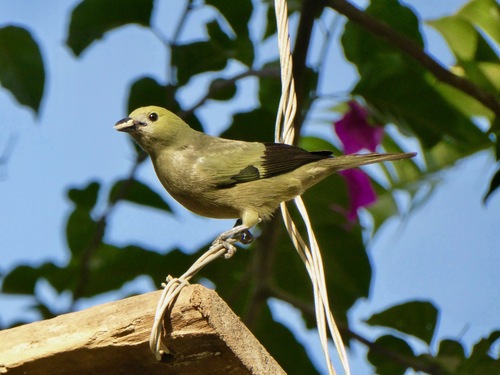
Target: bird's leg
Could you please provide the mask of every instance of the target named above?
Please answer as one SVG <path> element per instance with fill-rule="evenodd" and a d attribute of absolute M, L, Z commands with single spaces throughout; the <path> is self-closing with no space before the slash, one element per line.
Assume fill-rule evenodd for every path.
<path fill-rule="evenodd" d="M 248 230 L 250 229 L 245 229 L 241 231 L 241 237 L 239 242 L 240 242 L 243 244 L 249 244 L 253 242 L 254 238 L 254 237 L 250 231 Z M 235 224 L 233 228 L 240 226 L 242 226 L 242 220 L 240 219 L 238 219 Z"/>

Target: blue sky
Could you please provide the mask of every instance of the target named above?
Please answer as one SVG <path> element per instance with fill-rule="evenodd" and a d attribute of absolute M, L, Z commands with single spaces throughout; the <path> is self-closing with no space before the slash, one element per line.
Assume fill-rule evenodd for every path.
<path fill-rule="evenodd" d="M 146 74 L 164 82 L 166 51 L 153 34 L 144 28 L 129 26 L 110 33 L 75 60 L 64 42 L 69 22 L 68 13 L 78 1 L 51 1 L 51 6 L 36 0 L 17 2 L 0 0 L 0 27 L 13 23 L 28 28 L 41 46 L 47 72 L 46 90 L 39 119 L 35 119 L 30 111 L 17 105 L 7 91 L 0 89 L 0 152 L 12 135 L 16 141 L 8 163 L 0 168 L 0 270 L 4 272 L 21 263 L 35 264 L 48 260 L 65 261 L 64 222 L 72 207 L 64 192 L 71 186 L 82 186 L 95 179 L 106 187 L 127 173 L 132 161 L 133 152 L 127 138 L 113 129 L 114 122 L 124 117 L 129 84 Z M 469 345 L 499 326 L 500 302 L 496 292 L 500 283 L 498 226 L 500 222 L 500 195 L 493 195 L 486 207 L 481 202 L 494 168 L 492 154 L 481 153 L 462 162 L 442 175 L 443 182 L 428 202 L 403 222 L 394 220 L 387 224 L 372 242 L 368 250 L 373 263 L 374 279 L 371 299 L 358 303 L 351 313 L 357 329 L 369 335 L 361 320 L 394 304 L 414 299 L 429 299 L 441 309 L 438 339 L 446 337 L 465 340 Z M 176 216 L 122 204 L 111 217 L 108 240 L 121 244 L 138 242 L 161 251 L 177 246 L 187 249 L 195 249 L 232 225 L 232 221 L 221 221 L 199 218 L 175 204 L 161 188 L 149 163 L 143 163 L 138 176 L 171 202 Z M 235 101 L 230 105 L 213 102 L 199 113 L 206 121 L 209 132 L 216 133 L 228 126 L 231 111 L 253 108 L 257 103 L 252 91 L 254 82 L 244 82 Z M 331 46 L 328 61 L 335 67 L 326 77 L 337 93 L 347 90 L 356 80 L 354 69 L 343 61 L 337 46 Z M 406 1 L 426 19 L 442 16 L 456 10 L 464 1 L 425 1 Z M 19 316 L 29 317 L 25 298 L 0 296 L 1 317 L 5 324 Z M 175 1 L 163 1 L 155 10 L 154 21 L 166 36 L 171 32 L 172 23 L 164 22 L 178 9 Z M 429 50 L 446 64 L 452 61 L 443 41 L 430 28 L 424 28 Z M 198 89 L 205 82 L 202 77 L 181 94 L 186 107 L 206 92 Z M 305 131 L 311 134 L 321 133 L 324 125 L 318 123 L 323 113 L 312 119 Z M 142 280 L 127 287 L 129 291 L 143 292 L 156 287 Z M 264 62 L 271 54 L 276 57 L 275 45 L 268 43 L 257 58 Z M 359 359 L 364 349 L 356 345 L 353 350 L 354 368 L 366 369 Z M 63 304 L 68 302 L 68 298 L 55 296 L 48 290 L 44 290 L 44 298 Z M 280 306 L 277 313 L 293 321 L 293 312 Z M 202 12 L 196 16 L 202 19 L 213 17 L 211 12 Z M 103 301 L 119 298 L 114 294 L 99 299 Z M 315 343 L 317 336 L 300 334 Z M 197 33 L 196 26 L 189 32 Z M 318 355 L 318 366 L 322 360 Z"/>

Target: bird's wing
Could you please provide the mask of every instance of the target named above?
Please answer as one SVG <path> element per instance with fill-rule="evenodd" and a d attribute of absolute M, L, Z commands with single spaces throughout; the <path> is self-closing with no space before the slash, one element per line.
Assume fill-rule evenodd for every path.
<path fill-rule="evenodd" d="M 215 157 L 209 157 L 205 159 L 205 166 L 211 169 L 216 177 L 216 186 L 220 188 L 228 188 L 237 184 L 275 176 L 292 171 L 306 164 L 326 158 L 331 157 L 331 152 L 325 151 L 309 152 L 300 148 L 284 144 L 275 143 L 239 142 L 232 141 L 219 143 L 213 151 Z"/>

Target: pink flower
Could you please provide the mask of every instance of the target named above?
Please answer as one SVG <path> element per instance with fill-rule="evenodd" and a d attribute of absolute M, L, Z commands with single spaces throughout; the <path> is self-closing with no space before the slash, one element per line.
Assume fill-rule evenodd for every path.
<path fill-rule="evenodd" d="M 369 115 L 368 110 L 355 101 L 348 102 L 350 109 L 342 118 L 334 123 L 334 128 L 343 146 L 345 154 L 355 153 L 363 149 L 375 152 L 376 148 L 381 143 L 384 133 L 384 129 L 379 125 L 373 125 L 368 122 Z M 357 221 L 358 217 L 357 213 L 358 209 L 366 207 L 378 200 L 376 194 L 371 184 L 369 176 L 361 170 L 357 169 L 340 171 L 347 184 L 350 203 L 350 207 L 345 214 L 346 218 L 351 222 Z"/>
<path fill-rule="evenodd" d="M 350 110 L 339 120 L 334 123 L 335 130 L 339 138 L 343 145 L 345 154 L 349 154 L 354 153 L 364 149 L 374 152 L 379 144 L 380 144 L 384 134 L 384 129 L 379 125 L 372 125 L 368 122 L 369 114 L 366 108 L 363 107 L 355 101 L 348 102 Z"/>
<path fill-rule="evenodd" d="M 355 222 L 358 218 L 358 209 L 366 207 L 376 202 L 377 198 L 376 194 L 371 184 L 369 176 L 361 170 L 357 169 L 351 169 L 349 170 L 344 170 L 339 172 L 344 178 L 347 184 L 350 206 L 345 215 L 350 222 Z"/>

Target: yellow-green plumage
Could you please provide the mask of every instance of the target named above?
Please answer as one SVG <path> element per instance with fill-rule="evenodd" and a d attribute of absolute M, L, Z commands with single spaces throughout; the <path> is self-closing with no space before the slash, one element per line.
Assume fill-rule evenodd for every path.
<path fill-rule="evenodd" d="M 200 215 L 215 218 L 232 218 L 241 219 L 244 226 L 251 227 L 258 223 L 259 219 L 266 220 L 271 216 L 281 202 L 292 199 L 334 172 L 377 162 L 396 160 L 414 157 L 415 153 L 387 154 L 366 154 L 331 157 L 328 152 L 311 152 L 289 145 L 231 140 L 210 136 L 192 129 L 177 116 L 164 108 L 152 106 L 137 109 L 115 125 L 115 129 L 129 133 L 150 156 L 159 180 L 172 197 L 188 209 Z"/>

